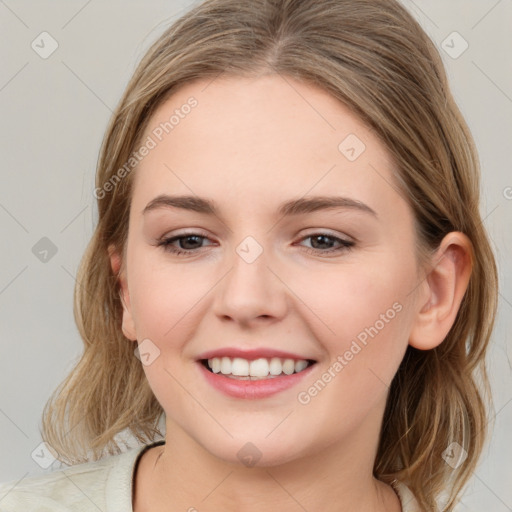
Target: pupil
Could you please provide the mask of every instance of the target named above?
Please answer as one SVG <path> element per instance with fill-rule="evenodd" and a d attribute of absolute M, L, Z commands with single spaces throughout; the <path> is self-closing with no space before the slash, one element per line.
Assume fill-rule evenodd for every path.
<path fill-rule="evenodd" d="M 328 241 L 330 237 L 323 235 L 318 235 L 314 237 L 313 236 L 313 240 L 320 240 L 318 239 L 323 240 L 324 246 L 326 243 L 329 247 L 330 244 L 329 241 Z M 322 245 L 322 240 L 320 243 L 320 245 Z M 326 241 L 327 239 L 327 243 Z"/>
<path fill-rule="evenodd" d="M 186 247 L 187 244 L 189 240 L 194 239 L 196 240 L 196 244 L 197 243 L 200 237 L 199 237 L 195 235 L 189 235 L 191 236 L 187 236 L 181 240 L 181 245 L 184 246 L 186 246 L 182 248 L 188 249 L 192 248 L 192 249 L 196 248 L 194 247 L 194 243 L 192 242 L 193 247 Z"/>

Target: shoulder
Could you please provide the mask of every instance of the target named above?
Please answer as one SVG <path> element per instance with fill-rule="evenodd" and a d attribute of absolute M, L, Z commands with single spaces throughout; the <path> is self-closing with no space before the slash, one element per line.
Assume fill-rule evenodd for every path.
<path fill-rule="evenodd" d="M 142 446 L 117 455 L 108 456 L 100 460 L 76 465 L 42 474 L 11 481 L 0 484 L 0 512 L 66 512 L 74 512 L 89 510 L 110 510 L 109 504 L 114 504 L 116 510 L 132 510 L 131 503 L 131 498 L 133 471 L 137 460 L 148 446 Z"/>
<path fill-rule="evenodd" d="M 392 486 L 399 497 L 401 504 L 403 512 L 422 512 L 416 499 L 414 495 L 410 489 L 402 482 L 395 480 L 392 484 Z"/>

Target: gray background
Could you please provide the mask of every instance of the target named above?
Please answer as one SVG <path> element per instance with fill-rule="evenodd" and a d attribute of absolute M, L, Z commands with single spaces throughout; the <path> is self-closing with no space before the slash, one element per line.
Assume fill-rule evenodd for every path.
<path fill-rule="evenodd" d="M 41 442 L 40 419 L 43 407 L 53 389 L 61 382 L 81 353 L 82 343 L 72 317 L 72 296 L 77 267 L 97 217 L 93 194 L 95 169 L 100 145 L 109 117 L 140 57 L 170 22 L 194 4 L 190 0 L 112 1 L 28 1 L 0 0 L 0 106 L 1 110 L 0 141 L 1 155 L 0 230 L 2 239 L 0 287 L 0 483 L 59 468 L 58 461 L 44 470 L 31 457 Z M 455 96 L 473 132 L 479 150 L 483 173 L 481 212 L 495 250 L 500 271 L 500 307 L 489 360 L 495 403 L 494 432 L 457 511 L 512 511 L 512 351 L 511 336 L 512 296 L 511 255 L 512 243 L 512 176 L 511 167 L 512 121 L 512 0 L 403 0 L 441 50 Z M 46 31 L 59 43 L 56 51 L 44 60 L 31 46 L 33 41 L 41 47 L 39 34 Z M 58 252 L 36 255 L 42 237 L 50 238 Z M 466 40 L 470 47 L 458 57 Z M 45 39 L 44 50 L 51 48 L 49 39 Z"/>

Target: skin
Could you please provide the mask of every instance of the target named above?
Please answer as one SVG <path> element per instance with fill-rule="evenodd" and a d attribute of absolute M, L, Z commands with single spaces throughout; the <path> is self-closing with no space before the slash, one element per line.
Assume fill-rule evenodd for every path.
<path fill-rule="evenodd" d="M 412 209 L 393 187 L 394 163 L 386 148 L 358 118 L 324 90 L 276 75 L 267 75 L 252 79 L 227 77 L 187 84 L 159 107 L 148 125 L 146 136 L 193 95 L 199 103 L 141 162 L 135 172 L 126 253 L 110 248 L 112 268 L 119 276 L 124 307 L 123 332 L 130 341 L 149 339 L 161 352 L 144 370 L 151 387 L 166 414 L 166 445 L 148 450 L 141 460 L 135 480 L 134 511 L 248 511 L 276 509 L 282 511 L 401 511 L 399 500 L 391 487 L 373 478 L 372 472 L 388 388 L 409 344 L 426 351 L 442 342 L 454 321 L 471 273 L 471 245 L 465 234 L 454 232 L 447 235 L 432 259 L 432 268 L 426 276 L 418 266 Z M 248 400 L 227 397 L 209 385 L 200 373 L 195 359 L 205 350 L 232 347 L 268 347 L 291 351 L 317 360 L 312 372 L 296 386 L 268 398 Z M 312 386 L 365 328 L 375 324 L 397 302 L 402 308 L 307 405 L 299 402 L 296 395 Z M 282 201 L 316 195 L 341 195 L 363 202 L 374 210 L 377 216 L 346 207 L 281 218 L 276 212 Z M 153 198 L 163 193 L 195 195 L 215 200 L 220 214 L 212 216 L 173 208 L 160 208 L 143 215 L 142 211 Z M 173 243 L 193 256 L 177 256 L 156 245 L 158 240 L 192 231 L 208 238 Z M 366 150 L 351 163 L 337 147 L 351 133 L 365 143 Z M 255 239 L 264 252 L 249 264 L 235 250 L 248 235 Z M 236 453 L 249 441 L 257 447 L 262 456 L 254 467 L 243 466 Z M 340 244 L 306 237 L 320 233 L 356 242 L 352 249 L 326 255 L 325 251 Z"/>

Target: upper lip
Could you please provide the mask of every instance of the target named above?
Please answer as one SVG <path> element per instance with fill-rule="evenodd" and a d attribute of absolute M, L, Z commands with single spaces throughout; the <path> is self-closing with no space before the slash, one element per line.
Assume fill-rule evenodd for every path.
<path fill-rule="evenodd" d="M 228 347 L 212 350 L 203 353 L 198 356 L 198 360 L 200 360 L 224 357 L 237 358 L 235 357 L 251 360 L 263 358 L 271 358 L 275 357 L 283 359 L 306 360 L 312 360 L 314 359 L 297 354 L 285 351 L 278 350 L 270 348 L 255 348 L 251 349 L 245 348 Z"/>

